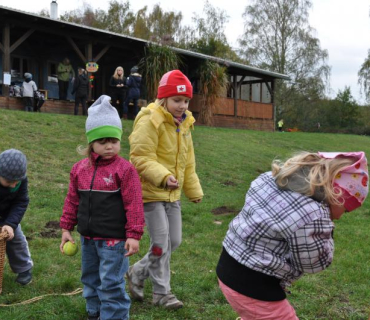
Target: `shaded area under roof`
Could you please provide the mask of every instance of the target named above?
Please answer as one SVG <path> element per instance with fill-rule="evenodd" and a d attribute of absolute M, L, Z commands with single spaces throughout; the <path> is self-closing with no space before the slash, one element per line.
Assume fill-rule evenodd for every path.
<path fill-rule="evenodd" d="M 20 18 L 25 27 L 28 26 L 51 33 L 64 34 L 83 37 L 94 35 L 101 43 L 124 39 L 130 44 L 139 47 L 144 47 L 151 43 L 150 41 L 108 31 L 68 22 L 57 20 L 18 10 L 2 6 L 0 6 L 0 21 L 4 21 L 13 22 L 19 24 Z M 289 76 L 282 74 L 265 70 L 219 58 L 179 48 L 171 47 L 171 49 L 180 54 L 186 56 L 206 60 L 212 60 L 228 68 L 229 73 L 241 75 L 251 75 L 256 77 L 275 78 L 286 80 L 290 80 Z M 116 45 L 121 48 L 121 45 L 117 41 Z M 49 28 L 53 26 L 53 30 Z"/>

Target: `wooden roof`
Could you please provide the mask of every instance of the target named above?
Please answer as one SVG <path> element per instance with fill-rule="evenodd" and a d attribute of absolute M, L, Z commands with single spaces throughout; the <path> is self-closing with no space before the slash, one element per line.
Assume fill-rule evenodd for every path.
<path fill-rule="evenodd" d="M 44 33 L 62 36 L 68 36 L 78 40 L 80 45 L 93 40 L 95 44 L 106 45 L 111 45 L 136 54 L 143 51 L 145 47 L 151 42 L 145 40 L 104 30 L 68 22 L 57 20 L 18 10 L 2 6 L 0 6 L 0 26 L 4 26 L 7 23 L 12 26 L 16 26 L 18 30 L 11 31 L 19 34 L 14 35 L 19 38 L 30 29 L 36 30 Z M 289 76 L 238 63 L 231 61 L 186 50 L 172 47 L 173 50 L 190 60 L 204 60 L 209 59 L 227 67 L 229 74 L 262 78 L 266 80 L 279 79 L 290 80 Z"/>

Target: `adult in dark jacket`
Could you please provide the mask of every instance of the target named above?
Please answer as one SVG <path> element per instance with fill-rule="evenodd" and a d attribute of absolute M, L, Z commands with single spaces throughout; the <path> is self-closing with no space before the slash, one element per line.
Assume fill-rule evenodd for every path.
<path fill-rule="evenodd" d="M 140 97 L 140 90 L 142 77 L 138 72 L 138 68 L 139 67 L 135 66 L 131 69 L 131 73 L 129 77 L 127 78 L 126 83 L 128 90 L 128 94 L 125 102 L 125 106 L 124 110 L 128 111 L 128 108 L 130 101 L 133 101 L 134 106 L 133 113 L 136 118 L 138 111 L 138 100 Z"/>
<path fill-rule="evenodd" d="M 20 223 L 25 213 L 29 203 L 28 190 L 28 181 L 26 176 L 27 162 L 25 155 L 21 151 L 14 149 L 9 149 L 0 154 L 0 225 L 3 231 L 6 230 L 8 234 L 6 249 L 6 253 L 8 257 L 9 264 L 13 272 L 18 274 L 16 281 L 22 285 L 30 283 L 32 279 L 32 275 L 31 271 L 33 266 L 33 261 L 32 261 L 26 238 L 22 232 Z"/>
<path fill-rule="evenodd" d="M 72 94 L 75 94 L 75 102 L 74 115 L 78 115 L 78 109 L 80 102 L 82 106 L 83 115 L 87 115 L 86 101 L 87 101 L 88 94 L 88 90 L 89 82 L 87 78 L 87 71 L 82 68 L 78 68 L 78 75 L 74 82 L 73 87 Z"/>
<path fill-rule="evenodd" d="M 120 118 L 122 118 L 123 117 L 127 119 L 127 110 L 124 110 L 124 106 L 126 95 L 126 79 L 124 76 L 124 72 L 123 68 L 119 66 L 120 67 L 117 67 L 112 77 L 111 77 L 109 85 L 111 89 L 111 96 L 112 104 L 117 110 L 119 114 Z M 119 103 L 116 102 L 119 101 Z"/>

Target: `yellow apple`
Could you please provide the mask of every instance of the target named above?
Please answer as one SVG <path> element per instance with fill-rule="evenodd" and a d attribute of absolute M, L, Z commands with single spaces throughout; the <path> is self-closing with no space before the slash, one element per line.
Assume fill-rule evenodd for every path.
<path fill-rule="evenodd" d="M 69 256 L 73 256 L 78 252 L 78 248 L 77 244 L 73 243 L 69 241 L 65 243 L 63 247 L 64 254 Z"/>

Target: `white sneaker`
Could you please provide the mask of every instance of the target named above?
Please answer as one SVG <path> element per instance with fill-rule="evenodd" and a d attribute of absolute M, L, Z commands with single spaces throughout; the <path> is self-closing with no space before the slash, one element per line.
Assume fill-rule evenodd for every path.
<path fill-rule="evenodd" d="M 172 293 L 164 294 L 155 294 L 154 292 L 153 297 L 153 304 L 155 305 L 164 307 L 166 309 L 173 309 L 171 310 L 182 308 L 183 306 L 183 302 L 179 301 Z"/>
<path fill-rule="evenodd" d="M 127 280 L 128 282 L 130 295 L 133 300 L 142 301 L 144 300 L 144 280 L 140 280 L 138 276 L 133 272 L 133 266 L 130 266 L 128 271 L 127 274 Z"/>

